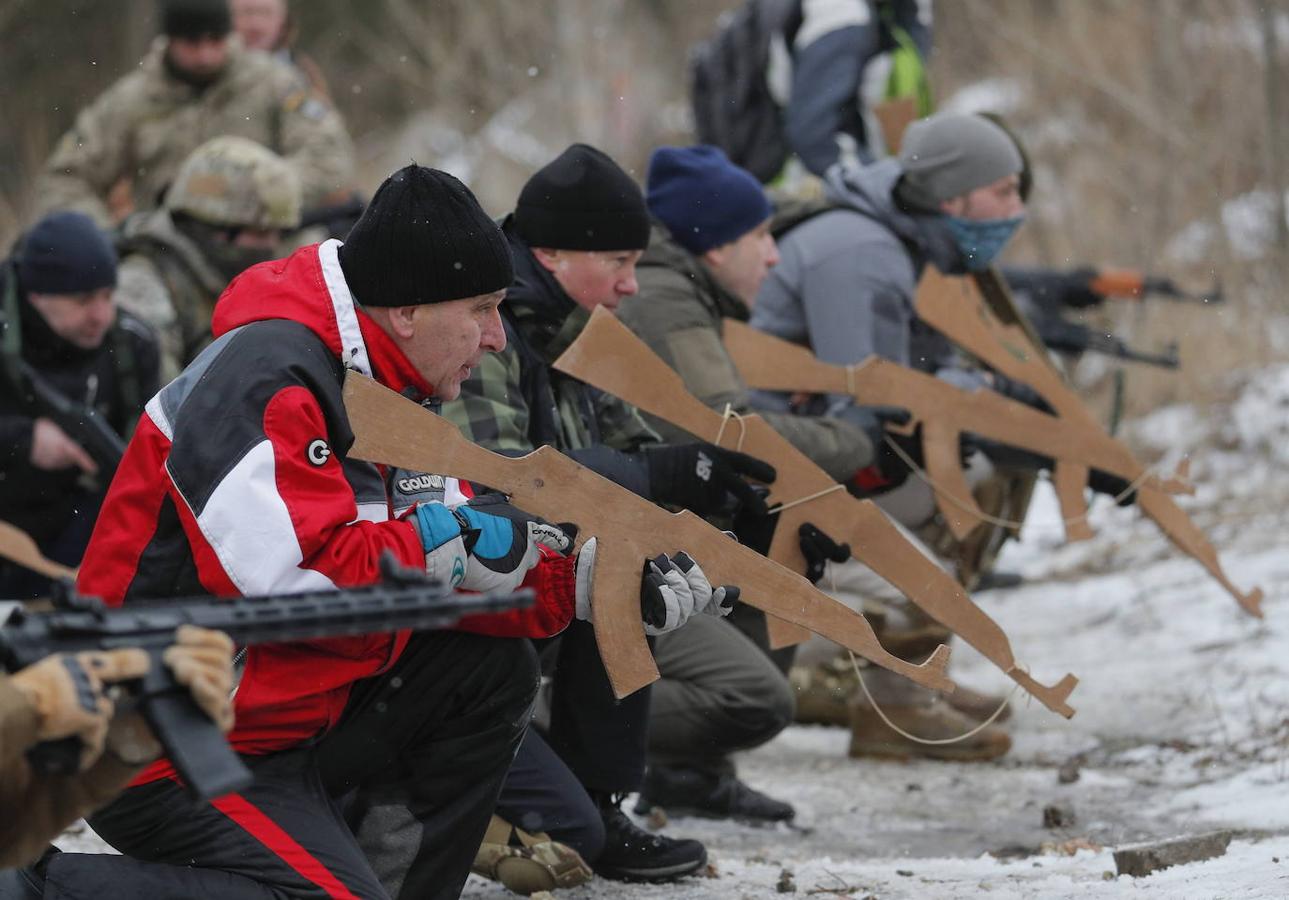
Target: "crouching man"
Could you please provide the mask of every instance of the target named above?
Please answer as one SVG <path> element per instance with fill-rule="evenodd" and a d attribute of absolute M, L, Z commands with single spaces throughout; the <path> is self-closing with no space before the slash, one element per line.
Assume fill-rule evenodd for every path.
<path fill-rule="evenodd" d="M 228 596 L 373 583 L 383 551 L 437 575 L 462 573 L 460 588 L 483 590 L 535 587 L 540 601 L 530 610 L 464 620 L 457 631 L 383 634 L 248 648 L 235 701 L 237 724 L 229 739 L 256 776 L 250 789 L 194 807 L 166 760 L 149 767 L 123 796 L 91 820 L 95 830 L 126 856 L 62 854 L 48 863 L 46 892 L 62 897 L 389 897 L 355 840 L 342 811 L 347 802 L 401 802 L 421 826 L 419 842 L 395 889 L 399 897 L 457 897 L 527 723 L 538 677 L 530 638 L 558 633 L 590 599 L 576 596 L 595 552 L 566 557 L 568 537 L 506 505 L 420 505 L 403 518 L 390 518 L 390 490 L 383 468 L 346 457 L 353 440 L 340 393 L 349 368 L 410 397 L 451 399 L 484 352 L 505 346 L 498 308 L 514 275 L 506 241 L 466 187 L 447 174 L 413 164 L 388 178 L 344 244 L 331 240 L 248 270 L 224 294 L 212 324 L 214 342 L 150 402 L 109 493 L 84 563 L 78 588 L 112 603 L 204 593 Z M 670 607 L 676 585 L 654 589 Z"/>

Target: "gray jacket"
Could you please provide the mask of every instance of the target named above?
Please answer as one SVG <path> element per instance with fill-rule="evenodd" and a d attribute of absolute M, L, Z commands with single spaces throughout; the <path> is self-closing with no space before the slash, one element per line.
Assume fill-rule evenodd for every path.
<path fill-rule="evenodd" d="M 943 365 L 944 340 L 927 340 L 926 326 L 916 321 L 912 306 L 918 281 L 927 262 L 949 275 L 966 271 L 959 251 L 939 215 L 906 212 L 897 206 L 891 194 L 901 173 L 896 160 L 888 159 L 869 166 L 835 166 L 827 173 L 826 197 L 838 207 L 814 216 L 791 229 L 779 242 L 781 260 L 765 280 L 752 311 L 753 327 L 810 347 L 821 360 L 847 366 L 874 355 L 932 372 Z"/>

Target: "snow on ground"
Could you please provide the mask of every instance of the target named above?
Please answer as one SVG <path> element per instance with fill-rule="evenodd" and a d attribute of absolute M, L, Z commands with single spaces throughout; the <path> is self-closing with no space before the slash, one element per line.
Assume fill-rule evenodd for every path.
<path fill-rule="evenodd" d="M 1170 471 L 1179 454 L 1167 452 L 1178 439 L 1194 452 L 1192 474 L 1201 489 L 1178 500 L 1216 542 L 1229 575 L 1239 587 L 1262 586 L 1266 619 L 1252 620 L 1196 563 L 1178 553 L 1141 513 L 1100 500 L 1092 506 L 1093 541 L 1063 545 L 1057 505 L 1050 487 L 1041 486 L 1020 542 L 1007 546 L 1000 567 L 1027 576 L 1022 587 L 976 597 L 1008 632 L 1017 657 L 1047 684 L 1072 671 L 1082 681 L 1070 700 L 1078 712 L 1069 722 L 1021 698 L 1014 699 L 1013 751 L 995 765 L 857 761 L 846 758 L 848 735 L 843 729 L 794 725 L 770 744 L 741 756 L 741 774 L 750 784 L 798 805 L 799 827 L 760 828 L 688 818 L 671 820 L 665 833 L 704 840 L 717 875 L 670 886 L 624 885 L 601 881 L 559 895 L 576 898 L 772 898 L 786 869 L 801 896 L 907 898 L 1287 897 L 1289 889 L 1289 557 L 1279 549 L 1289 514 L 1289 480 L 1279 476 L 1289 412 L 1289 368 L 1265 373 L 1243 389 L 1240 403 L 1203 414 L 1184 406 L 1161 411 L 1129 430 L 1135 442 Z M 1238 834 L 1225 856 L 1136 879 L 1116 874 L 1111 850 L 1136 841 L 1196 834 L 1221 828 Z M 973 650 L 957 644 L 954 676 L 969 685 L 1005 693 L 1012 683 Z M 1043 808 L 1059 802 L 1074 809 L 1074 825 L 1053 830 L 1043 828 Z M 472 878 L 464 896 L 496 899 L 507 894 L 499 886 Z M 1079 766 L 1079 780 L 1061 785 L 1057 770 L 1068 761 Z"/>
<path fill-rule="evenodd" d="M 850 761 L 844 729 L 793 725 L 771 743 L 740 757 L 741 774 L 752 785 L 797 804 L 797 826 L 766 828 L 687 818 L 671 820 L 666 833 L 702 839 L 708 848 L 715 875 L 666 886 L 626 885 L 598 880 L 560 896 L 578 898 L 757 898 L 777 896 L 786 870 L 799 896 L 905 898 L 1287 897 L 1289 888 L 1289 557 L 1279 549 L 1289 514 L 1289 480 L 1281 476 L 1289 430 L 1289 367 L 1251 378 L 1231 407 L 1204 412 L 1174 406 L 1132 424 L 1127 432 L 1144 455 L 1172 469 L 1177 440 L 1191 450 L 1197 495 L 1178 499 L 1219 547 L 1226 570 L 1240 588 L 1263 587 L 1265 620 L 1252 619 L 1194 562 L 1178 553 L 1139 511 L 1099 500 L 1091 509 L 1096 538 L 1073 546 L 1062 543 L 1056 499 L 1045 485 L 1039 490 L 1021 541 L 1007 546 L 999 568 L 1025 574 L 1020 588 L 980 593 L 977 600 L 1007 631 L 1018 659 L 1045 683 L 1072 671 L 1082 681 L 1070 700 L 1078 714 L 1069 722 L 1018 696 L 1013 702 L 1013 752 L 995 764 Z M 1141 840 L 1196 834 L 1219 828 L 1237 832 L 1226 856 L 1134 879 L 1116 876 L 1111 850 Z M 1012 683 L 973 650 L 958 644 L 952 674 L 966 685 L 1005 693 Z M 1044 829 L 1043 809 L 1053 803 L 1073 809 L 1073 825 Z M 508 896 L 504 888 L 472 877 L 464 896 L 478 900 Z M 1056 776 L 1063 763 L 1080 771 L 1077 781 L 1062 785 Z M 91 835 L 68 835 L 66 847 L 97 847 Z"/>

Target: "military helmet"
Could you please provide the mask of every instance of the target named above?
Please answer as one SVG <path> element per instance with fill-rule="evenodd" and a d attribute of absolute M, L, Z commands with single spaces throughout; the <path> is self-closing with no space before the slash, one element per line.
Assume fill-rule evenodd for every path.
<path fill-rule="evenodd" d="M 299 179 L 293 167 L 282 157 L 252 140 L 235 136 L 221 136 L 204 143 L 185 160 L 166 195 L 165 207 L 172 212 L 184 213 L 201 222 L 220 227 L 241 227 L 290 230 L 299 227 L 301 211 L 301 191 Z"/>

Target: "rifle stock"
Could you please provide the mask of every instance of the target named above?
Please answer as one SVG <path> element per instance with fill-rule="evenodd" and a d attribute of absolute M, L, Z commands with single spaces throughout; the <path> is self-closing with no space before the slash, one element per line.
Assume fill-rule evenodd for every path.
<path fill-rule="evenodd" d="M 797 573 L 806 570 L 796 533 L 800 523 L 811 521 L 838 540 L 850 542 L 853 557 L 874 570 L 935 619 L 950 628 L 1052 710 L 1068 717 L 1074 713 L 1066 701 L 1078 680 L 1069 674 L 1051 688 L 1036 682 L 1017 664 L 1004 631 L 969 598 L 962 586 L 912 544 L 874 503 L 853 498 L 808 458 L 758 416 L 744 416 L 730 422 L 688 393 L 681 378 L 608 311 L 596 310 L 581 334 L 555 363 L 554 367 L 714 444 L 739 449 L 775 465 L 778 475 L 767 500 L 773 505 L 818 495 L 808 502 L 782 510 L 768 556 Z M 790 644 L 796 636 L 779 629 L 771 633 Z M 770 618 L 772 628 L 782 623 Z"/>
<path fill-rule="evenodd" d="M 945 674 L 949 649 L 942 646 L 923 665 L 913 665 L 890 655 L 881 647 L 866 620 L 825 595 L 803 578 L 731 539 L 690 512 L 671 513 L 604 478 L 548 446 L 519 458 L 503 457 L 467 441 L 451 423 L 365 377 L 350 372 L 345 379 L 344 401 L 355 440 L 349 452 L 352 457 L 409 469 L 457 476 L 506 492 L 517 506 L 553 521 L 572 521 L 583 537 L 598 536 L 597 561 L 593 577 L 593 624 L 600 653 L 616 696 L 623 697 L 657 679 L 658 673 L 645 638 L 639 604 L 641 569 L 644 559 L 683 548 L 697 559 L 713 584 L 753 585 L 742 589 L 742 601 L 824 635 L 877 664 L 930 688 L 947 691 L 954 687 Z"/>

